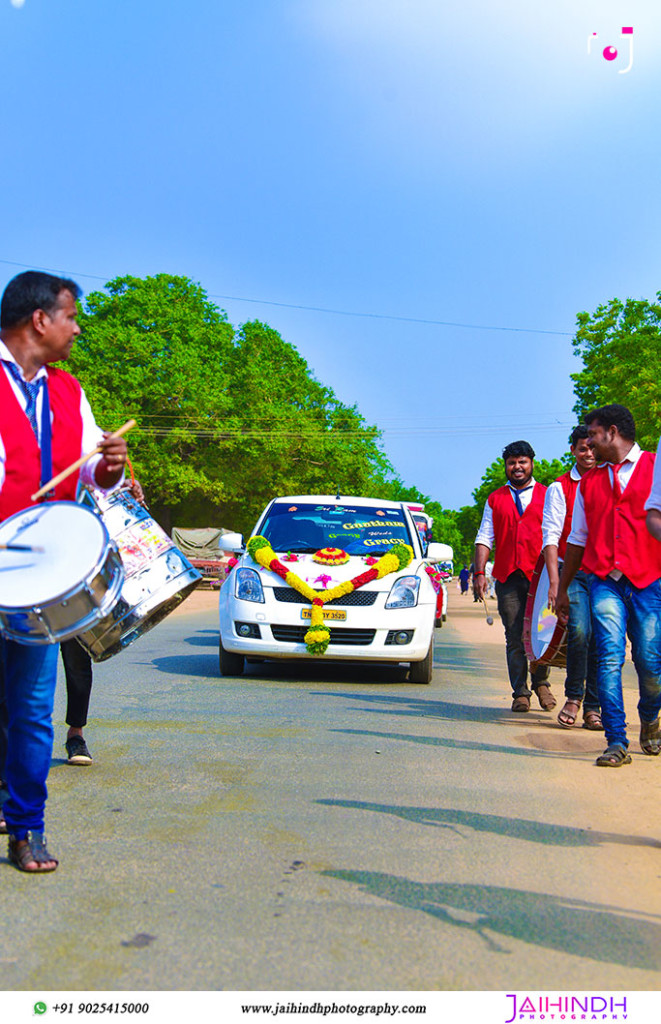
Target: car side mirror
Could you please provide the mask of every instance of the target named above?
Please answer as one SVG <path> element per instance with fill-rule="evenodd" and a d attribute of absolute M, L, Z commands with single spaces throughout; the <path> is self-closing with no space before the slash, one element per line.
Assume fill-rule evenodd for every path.
<path fill-rule="evenodd" d="M 238 533 L 229 532 L 220 536 L 218 540 L 218 548 L 222 551 L 233 553 L 240 553 L 244 551 L 245 545 L 243 535 Z"/>
<path fill-rule="evenodd" d="M 426 560 L 435 563 L 449 561 L 453 561 L 453 548 L 445 543 L 433 542 L 429 544 L 426 555 Z"/>

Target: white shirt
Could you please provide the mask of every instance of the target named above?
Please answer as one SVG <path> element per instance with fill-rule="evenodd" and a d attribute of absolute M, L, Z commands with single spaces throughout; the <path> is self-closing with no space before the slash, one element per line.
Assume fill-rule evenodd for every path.
<path fill-rule="evenodd" d="M 567 511 L 566 500 L 562 485 L 559 481 L 555 481 L 548 486 L 545 498 L 542 523 L 542 532 L 543 536 L 542 547 L 553 545 L 557 547 L 564 528 Z M 575 464 L 570 471 L 571 479 L 580 482 L 581 476 Z"/>
<path fill-rule="evenodd" d="M 94 449 L 103 438 L 103 433 L 96 423 L 88 401 L 81 387 L 81 397 L 80 410 L 83 424 L 81 455 Z M 98 488 L 94 475 L 96 467 L 103 457 L 99 454 L 93 457 L 81 467 L 80 476 L 81 483 Z M 5 375 L 21 408 L 25 411 L 27 407 L 27 400 L 21 387 L 3 363 L 1 370 Z M 0 359 L 17 365 L 21 376 L 25 379 L 23 371 L 4 342 L 0 338 Z M 4 484 L 5 474 L 6 450 L 0 434 L 0 490 Z M 43 400 L 43 388 L 41 388 L 37 397 L 36 415 L 39 431 L 41 434 L 41 412 Z M 31 383 L 47 376 L 46 366 L 42 366 L 32 378 Z"/>
<path fill-rule="evenodd" d="M 656 460 L 654 468 L 652 488 L 649 497 L 644 505 L 645 510 L 654 509 L 661 511 L 661 438 L 658 447 Z"/>
<path fill-rule="evenodd" d="M 475 543 L 484 545 L 490 549 L 494 546 L 495 534 L 493 523 L 493 513 L 488 501 L 485 505 L 482 519 Z M 520 490 L 515 488 L 509 483 L 506 485 L 509 487 L 513 502 L 515 505 L 514 492 L 517 491 L 524 513 L 530 503 L 536 481 L 532 477 L 528 484 Z"/>

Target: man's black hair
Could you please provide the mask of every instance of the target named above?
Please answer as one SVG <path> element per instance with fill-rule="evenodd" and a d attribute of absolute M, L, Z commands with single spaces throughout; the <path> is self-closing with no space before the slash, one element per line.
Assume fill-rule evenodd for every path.
<path fill-rule="evenodd" d="M 627 407 L 617 404 L 609 404 L 588 412 L 585 417 L 585 422 L 588 427 L 595 422 L 605 429 L 615 426 L 623 439 L 635 442 L 636 432 L 635 422 L 631 412 Z"/>
<path fill-rule="evenodd" d="M 587 439 L 588 435 L 588 430 L 586 425 L 577 425 L 572 431 L 569 437 L 569 442 L 571 447 L 575 447 L 579 440 Z"/>
<path fill-rule="evenodd" d="M 532 447 L 527 441 L 519 440 L 509 444 L 503 449 L 502 456 L 503 460 L 506 462 L 508 458 L 522 456 L 527 457 L 531 459 L 535 459 L 535 453 Z"/>
<path fill-rule="evenodd" d="M 0 305 L 0 328 L 13 328 L 29 320 L 34 312 L 40 309 L 51 315 L 57 310 L 60 295 L 63 290 L 68 290 L 76 301 L 82 293 L 78 285 L 72 280 L 37 271 L 26 271 L 13 278 L 7 285 L 4 291 Z"/>

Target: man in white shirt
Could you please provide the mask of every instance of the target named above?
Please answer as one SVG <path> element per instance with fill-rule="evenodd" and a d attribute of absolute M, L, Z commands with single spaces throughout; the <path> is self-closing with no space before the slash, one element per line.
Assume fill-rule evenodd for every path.
<path fill-rule="evenodd" d="M 589 439 L 599 465 L 582 476 L 576 496 L 573 516 L 556 603 L 558 617 L 566 622 L 570 610 L 568 588 L 579 568 L 588 573 L 593 622 L 598 652 L 598 687 L 607 748 L 596 760 L 597 767 L 618 767 L 631 763 L 622 688 L 622 669 L 626 654 L 626 638 L 630 638 L 639 688 L 640 747 L 644 754 L 658 756 L 661 752 L 659 717 L 661 709 L 661 548 L 645 527 L 645 508 L 652 486 L 655 456 L 641 449 L 635 440 L 635 422 L 629 409 L 615 403 L 590 412 L 585 418 Z"/>
<path fill-rule="evenodd" d="M 536 693 L 542 710 L 549 711 L 557 704 L 548 684 L 549 666 L 537 666 L 530 671 L 531 688 L 528 684 L 529 666 L 523 643 L 524 613 L 531 580 L 542 546 L 541 522 L 546 488 L 533 479 L 534 451 L 528 441 L 520 440 L 507 445 L 503 451 L 507 484 L 488 495 L 476 540 L 473 583 L 475 598 L 481 601 L 487 594 L 486 565 L 489 553 L 496 546 L 492 574 L 495 579 L 498 610 L 505 630 L 507 667 L 512 693 L 512 711 L 522 713 L 529 712 L 532 689 Z"/>
<path fill-rule="evenodd" d="M 597 684 L 597 652 L 592 633 L 588 575 L 579 569 L 569 587 L 570 612 L 567 627 L 567 657 L 565 687 L 565 703 L 558 715 L 558 723 L 567 729 L 574 725 L 583 702 L 583 727 L 592 730 L 602 730 Z M 548 603 L 554 611 L 561 569 L 571 525 L 574 504 L 578 486 L 583 475 L 595 466 L 595 458 L 588 441 L 587 426 L 581 425 L 574 428 L 570 437 L 570 450 L 575 462 L 573 467 L 550 485 L 546 493 L 542 527 L 544 556 L 549 579 Z"/>
<path fill-rule="evenodd" d="M 32 271 L 16 276 L 5 288 L 0 307 L 0 521 L 33 504 L 31 497 L 50 477 L 50 469 L 56 474 L 99 445 L 102 451 L 85 465 L 84 474 L 97 488 L 110 489 L 122 479 L 127 447 L 123 438 L 110 438 L 98 429 L 81 386 L 72 376 L 50 365 L 67 358 L 80 329 L 76 321 L 79 290 L 75 282 Z M 9 794 L 3 808 L 5 829 L 9 834 L 8 860 L 20 870 L 31 874 L 55 870 L 58 862 L 48 851 L 43 829 L 47 793 L 46 784 L 53 746 L 52 712 L 57 670 L 58 644 L 26 645 L 0 635 L 0 727 L 3 719 L 8 725 L 6 751 L 0 750 L 0 771 Z M 78 478 L 74 473 L 55 488 L 56 500 L 74 500 Z"/>

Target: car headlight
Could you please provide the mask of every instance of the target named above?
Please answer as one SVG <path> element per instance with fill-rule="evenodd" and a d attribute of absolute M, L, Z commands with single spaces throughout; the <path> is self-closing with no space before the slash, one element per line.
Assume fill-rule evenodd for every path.
<path fill-rule="evenodd" d="M 240 568 L 235 571 L 235 597 L 242 600 L 259 603 L 264 603 L 264 595 L 262 583 L 258 573 L 254 570 L 249 568 Z"/>
<path fill-rule="evenodd" d="M 417 605 L 420 582 L 420 578 L 416 576 L 405 576 L 397 579 L 393 585 L 385 605 L 386 608 L 409 608 Z"/>

